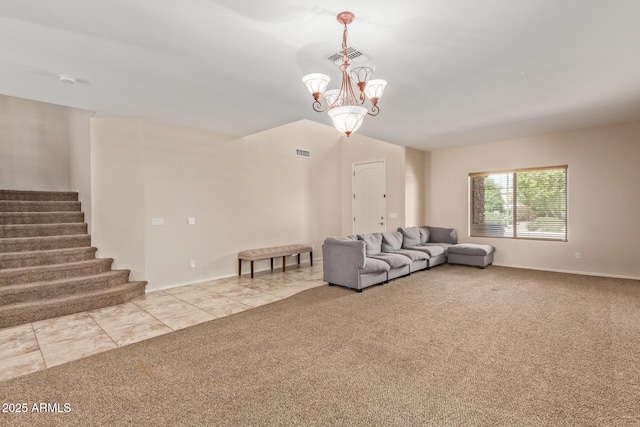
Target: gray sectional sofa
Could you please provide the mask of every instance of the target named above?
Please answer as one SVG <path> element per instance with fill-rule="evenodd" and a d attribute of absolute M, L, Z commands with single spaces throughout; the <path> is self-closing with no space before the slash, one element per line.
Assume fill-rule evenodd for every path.
<path fill-rule="evenodd" d="M 372 233 L 343 237 L 328 237 L 323 244 L 323 280 L 330 285 L 339 285 L 355 289 L 360 292 L 366 287 L 381 283 L 441 264 L 447 261 L 457 263 L 483 267 L 493 262 L 494 247 L 488 245 L 466 244 L 457 244 L 457 235 L 454 228 L 426 227 L 402 227 L 394 232 Z"/>

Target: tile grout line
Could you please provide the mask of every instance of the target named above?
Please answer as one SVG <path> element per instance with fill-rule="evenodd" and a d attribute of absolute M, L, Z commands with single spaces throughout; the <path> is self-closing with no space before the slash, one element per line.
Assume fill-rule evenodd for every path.
<path fill-rule="evenodd" d="M 143 308 L 139 306 L 133 301 L 128 301 L 131 303 L 139 310 L 148 315 L 163 325 L 169 328 L 172 332 L 176 330 L 167 325 L 158 318 Z M 108 332 L 100 325 L 98 321 L 94 317 L 94 320 L 103 330 L 114 342 L 118 348 L 127 346 L 133 343 L 128 343 L 123 345 L 119 345 L 114 339 L 109 332 Z M 113 333 L 114 332 L 120 331 L 130 326 L 130 325 L 122 328 L 114 329 Z M 142 325 L 150 322 L 143 322 L 141 323 L 136 323 L 134 326 Z M 139 341 L 144 341 L 144 339 Z M 138 340 L 134 342 L 139 342 Z M 161 334 L 162 335 L 165 333 Z"/>
<path fill-rule="evenodd" d="M 160 319 L 151 313 L 149 312 L 144 308 L 135 303 L 135 301 L 130 301 L 134 304 L 140 309 L 151 316 L 162 324 L 170 329 L 174 332 L 177 331 L 177 330 L 168 325 Z"/>
<path fill-rule="evenodd" d="M 250 308 L 256 308 L 254 307 L 237 300 L 232 297 L 217 293 L 218 292 L 209 291 L 208 289 L 204 289 L 214 295 L 221 296 L 225 298 L 233 300 L 235 302 L 245 305 Z M 181 298 L 177 295 L 171 295 L 186 303 L 194 307 L 199 310 L 211 315 L 212 314 L 194 305 L 188 301 Z M 244 287 L 248 289 L 252 289 L 242 285 L 237 285 Z M 265 293 L 260 291 L 259 291 L 255 290 L 258 292 Z M 215 317 L 216 319 L 222 317 Z M 225 317 L 227 316 L 222 316 Z"/>
<path fill-rule="evenodd" d="M 44 370 L 48 369 L 49 368 L 46 360 L 42 351 L 42 347 L 39 340 L 32 321 L 31 321 L 30 325 L 35 339 L 38 346 L 38 350 L 42 359 L 43 363 L 45 367 Z"/>
<path fill-rule="evenodd" d="M 87 314 L 93 321 L 107 336 L 116 346 L 116 348 L 119 348 L 120 347 L 106 330 L 100 324 L 96 319 L 96 318 L 92 316 L 91 312 L 86 312 Z"/>

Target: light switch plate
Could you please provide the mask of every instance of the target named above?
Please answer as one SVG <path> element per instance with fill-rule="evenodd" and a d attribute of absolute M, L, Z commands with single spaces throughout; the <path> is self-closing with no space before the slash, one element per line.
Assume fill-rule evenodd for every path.
<path fill-rule="evenodd" d="M 164 225 L 164 223 L 163 218 L 152 218 L 151 223 L 151 225 L 155 226 L 159 226 Z"/>
<path fill-rule="evenodd" d="M 196 221 L 195 217 L 188 217 L 188 224 L 191 225 L 195 225 Z"/>

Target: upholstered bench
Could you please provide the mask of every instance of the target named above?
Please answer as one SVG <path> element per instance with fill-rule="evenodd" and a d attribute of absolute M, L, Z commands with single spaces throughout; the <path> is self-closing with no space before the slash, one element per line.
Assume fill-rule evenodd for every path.
<path fill-rule="evenodd" d="M 447 260 L 448 264 L 461 264 L 465 265 L 476 266 L 482 269 L 493 262 L 495 249 L 493 246 L 489 245 L 468 243 L 456 244 L 449 247 L 448 250 Z"/>
<path fill-rule="evenodd" d="M 310 252 L 310 264 L 312 267 L 313 263 L 312 246 L 301 244 L 293 244 L 284 246 L 270 247 L 255 249 L 245 250 L 238 253 L 238 268 L 239 276 L 242 276 L 242 261 L 245 260 L 250 261 L 251 269 L 251 278 L 254 278 L 254 261 L 258 260 L 269 259 L 271 260 L 271 270 L 273 270 L 273 259 L 277 257 L 282 257 L 282 271 L 285 272 L 286 262 L 286 256 L 298 254 L 298 264 L 300 264 L 300 257 L 301 253 Z"/>

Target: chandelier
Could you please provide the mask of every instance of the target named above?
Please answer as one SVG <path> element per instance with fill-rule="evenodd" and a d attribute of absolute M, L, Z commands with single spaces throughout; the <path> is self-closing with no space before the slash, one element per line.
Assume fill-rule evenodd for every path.
<path fill-rule="evenodd" d="M 303 81 L 313 96 L 314 100 L 312 107 L 316 112 L 327 112 L 337 130 L 349 136 L 361 126 L 366 114 L 376 116 L 379 112 L 378 101 L 381 97 L 387 84 L 386 80 L 370 79 L 375 67 L 367 63 L 355 64 L 350 64 L 347 52 L 347 26 L 356 18 L 352 12 L 345 11 L 337 14 L 337 20 L 344 25 L 342 45 L 342 63 L 339 67 L 342 75 L 342 82 L 340 88 L 325 91 L 330 80 L 330 76 L 320 73 L 314 73 L 303 76 Z M 362 106 L 367 98 L 371 101 L 371 111 Z M 320 99 L 322 95 L 327 103 L 324 108 Z M 357 86 L 358 96 L 354 91 L 354 86 Z"/>

